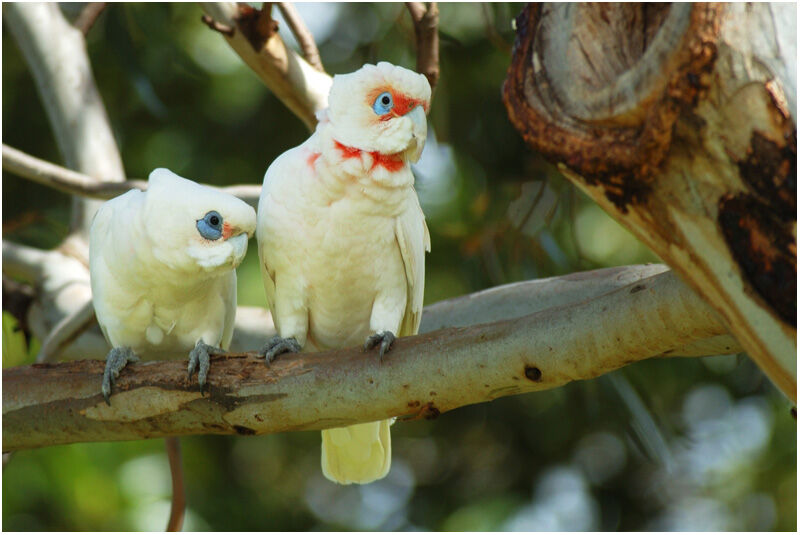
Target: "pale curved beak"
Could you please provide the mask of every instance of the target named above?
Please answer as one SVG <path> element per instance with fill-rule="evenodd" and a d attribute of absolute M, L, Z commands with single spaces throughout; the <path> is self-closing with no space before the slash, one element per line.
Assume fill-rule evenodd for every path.
<path fill-rule="evenodd" d="M 409 160 L 414 163 L 418 161 L 424 148 L 427 136 L 427 120 L 423 106 L 418 106 L 406 115 L 412 122 L 412 144 L 409 149 Z"/>
<path fill-rule="evenodd" d="M 248 233 L 242 233 L 228 239 L 228 242 L 231 246 L 231 260 L 232 258 L 234 268 L 238 266 L 244 258 L 247 250 L 248 242 Z"/>

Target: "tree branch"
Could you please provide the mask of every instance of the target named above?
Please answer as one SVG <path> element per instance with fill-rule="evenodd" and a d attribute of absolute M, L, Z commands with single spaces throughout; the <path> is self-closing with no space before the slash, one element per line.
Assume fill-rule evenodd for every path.
<path fill-rule="evenodd" d="M 437 84 L 440 72 L 439 61 L 439 41 L 438 32 L 439 14 L 437 2 L 431 2 L 427 9 L 423 2 L 406 2 L 406 6 L 413 21 L 416 39 L 417 61 L 416 71 L 427 76 L 432 91 Z"/>
<path fill-rule="evenodd" d="M 124 169 L 102 100 L 97 90 L 88 57 L 83 34 L 66 20 L 57 3 L 8 3 L 3 9 L 8 27 L 14 36 L 31 70 L 66 166 L 91 176 L 100 176 L 111 181 L 121 181 L 125 179 Z M 73 200 L 72 230 L 78 231 L 84 240 L 88 235 L 88 229 L 99 203 L 77 198 Z"/>
<path fill-rule="evenodd" d="M 47 186 L 65 193 L 90 198 L 107 200 L 133 189 L 146 189 L 146 181 L 136 180 L 119 181 L 93 177 L 34 157 L 7 145 L 2 144 L 2 161 L 3 169 L 40 184 Z"/>
<path fill-rule="evenodd" d="M 568 305 L 593 298 L 668 270 L 666 266 L 659 264 L 616 267 L 510 284 L 429 305 L 423 311 L 420 334 L 448 327 L 456 327 L 516 318 L 549 308 Z M 33 313 L 31 327 L 34 335 L 45 339 L 65 317 L 76 314 L 91 294 L 88 271 L 85 266 L 59 251 L 43 251 L 3 240 L 3 272 L 24 279 L 39 287 L 64 286 L 72 297 L 49 302 L 45 318 Z M 269 311 L 263 308 L 239 306 L 237 310 L 234 333 L 231 346 L 232 351 L 243 352 L 261 346 L 275 331 Z M 94 324 L 63 349 L 61 359 L 70 360 L 91 358 L 103 360 L 109 348 L 98 326 Z M 681 346 L 676 345 L 669 354 L 673 356 L 702 356 L 741 352 L 741 347 L 735 339 L 726 334 Z"/>
<path fill-rule="evenodd" d="M 93 26 L 99 16 L 107 6 L 107 2 L 91 2 L 86 4 L 86 5 L 72 24 L 85 36 L 87 35 L 89 31 Z"/>
<path fill-rule="evenodd" d="M 183 472 L 181 449 L 180 440 L 175 437 L 165 437 L 165 447 L 170 467 L 172 487 L 172 491 L 171 510 L 166 529 L 169 532 L 174 532 L 181 531 L 184 521 L 186 506 L 186 496 Z"/>
<path fill-rule="evenodd" d="M 96 318 L 93 303 L 90 299 L 71 314 L 65 317 L 56 325 L 44 341 L 36 358 L 36 363 L 42 363 L 55 361 L 64 347 L 92 325 Z"/>
<path fill-rule="evenodd" d="M 516 45 L 504 86 L 504 99 L 510 119 L 527 143 L 558 167 L 561 173 L 685 278 L 688 284 L 718 310 L 729 328 L 765 374 L 794 402 L 797 389 L 797 269 L 796 120 L 792 103 L 796 92 L 796 7 L 782 4 L 676 3 L 645 7 L 640 4 L 530 3 L 517 19 Z"/>
<path fill-rule="evenodd" d="M 184 355 L 175 355 L 179 360 L 131 364 L 122 371 L 109 407 L 98 390 L 104 362 L 87 361 L 13 368 L 3 370 L 3 452 L 73 442 L 123 440 L 197 434 L 255 434 L 334 427 L 396 416 L 431 417 L 461 406 L 488 401 L 504 396 L 554 388 L 575 380 L 590 379 L 636 361 L 663 354 L 677 346 L 727 333 L 715 312 L 671 272 L 665 272 L 583 302 L 548 309 L 511 320 L 443 330 L 398 340 L 387 359 L 379 364 L 374 353 L 355 348 L 312 354 L 284 355 L 269 366 L 252 354 L 235 354 L 214 358 L 209 377 L 209 395 L 202 396 L 195 382 L 186 377 Z"/>
<path fill-rule="evenodd" d="M 104 180 L 100 177 L 96 178 L 80 173 L 68 169 L 34 157 L 7 145 L 2 144 L 2 159 L 3 169 L 14 173 L 22 177 L 69 194 L 98 199 L 108 200 L 132 189 L 147 190 L 147 180 L 129 180 L 121 182 Z M 246 184 L 223 187 L 205 184 L 207 186 L 236 196 L 256 208 L 262 186 Z"/>
<path fill-rule="evenodd" d="M 289 26 L 299 45 L 303 53 L 304 58 L 314 67 L 321 72 L 325 72 L 316 43 L 312 35 L 294 6 L 292 2 L 279 2 L 278 6 L 285 20 Z"/>
<path fill-rule="evenodd" d="M 212 18 L 212 24 L 221 24 L 234 30 L 232 34 L 222 33 L 225 39 L 244 61 L 288 108 L 304 122 L 309 129 L 313 130 L 317 122 L 315 113 L 327 107 L 327 98 L 333 79 L 327 74 L 318 70 L 286 45 L 277 32 L 264 31 L 263 24 L 258 24 L 264 17 L 263 13 L 245 4 L 236 4 L 228 2 L 202 3 L 204 11 Z"/>
<path fill-rule="evenodd" d="M 201 18 L 202 22 L 208 26 L 209 28 L 226 36 L 231 37 L 235 34 L 235 30 L 231 27 L 214 20 L 210 15 L 204 14 Z"/>

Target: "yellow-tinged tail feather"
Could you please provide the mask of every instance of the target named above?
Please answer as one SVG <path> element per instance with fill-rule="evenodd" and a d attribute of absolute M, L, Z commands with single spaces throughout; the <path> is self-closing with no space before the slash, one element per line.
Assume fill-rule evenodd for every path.
<path fill-rule="evenodd" d="M 390 429 L 393 419 L 342 427 L 322 431 L 322 446 L 321 461 L 323 473 L 329 480 L 342 484 L 365 484 L 382 478 L 389 472 L 391 461 L 391 442 Z"/>

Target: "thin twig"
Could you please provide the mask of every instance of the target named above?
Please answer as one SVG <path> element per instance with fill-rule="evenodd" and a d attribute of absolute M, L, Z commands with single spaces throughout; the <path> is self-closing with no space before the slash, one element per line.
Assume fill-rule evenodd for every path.
<path fill-rule="evenodd" d="M 108 180 L 104 177 L 95 178 L 79 172 L 71 170 L 34 157 L 7 145 L 3 144 L 2 149 L 2 163 L 3 169 L 14 173 L 22 177 L 69 194 L 79 195 L 83 197 L 106 200 L 135 188 L 146 189 L 146 182 L 138 180 L 130 180 L 121 182 Z"/>
<path fill-rule="evenodd" d="M 235 29 L 229 26 L 224 24 L 217 21 L 207 14 L 203 14 L 201 18 L 202 22 L 207 25 L 211 29 L 229 37 L 233 36 L 235 32 Z"/>
<path fill-rule="evenodd" d="M 73 23 L 74 26 L 78 29 L 86 36 L 96 21 L 99 16 L 107 6 L 107 2 L 89 2 L 83 9 Z"/>
<path fill-rule="evenodd" d="M 2 148 L 2 168 L 22 177 L 69 194 L 90 198 L 108 200 L 133 189 L 147 190 L 147 181 L 135 179 L 122 182 L 107 181 L 80 173 L 37 158 L 4 144 Z M 242 184 L 225 187 L 209 186 L 240 198 L 252 206 L 257 206 L 261 188 L 257 185 Z"/>
<path fill-rule="evenodd" d="M 169 463 L 172 482 L 172 495 L 170 516 L 167 524 L 166 531 L 171 532 L 181 531 L 184 519 L 186 506 L 186 497 L 183 474 L 182 459 L 180 441 L 177 437 L 165 437 L 165 447 Z"/>
<path fill-rule="evenodd" d="M 302 18 L 292 2 L 279 2 L 278 6 L 284 18 L 301 48 L 304 58 L 314 67 L 321 72 L 326 72 L 321 61 L 319 50 L 311 33 L 305 24 Z"/>
<path fill-rule="evenodd" d="M 439 14 L 437 2 L 433 2 L 426 8 L 424 3 L 418 2 L 405 2 L 412 19 L 416 37 L 417 61 L 417 71 L 427 77 L 433 91 L 437 83 L 440 73 L 439 60 L 439 43 L 438 30 Z"/>

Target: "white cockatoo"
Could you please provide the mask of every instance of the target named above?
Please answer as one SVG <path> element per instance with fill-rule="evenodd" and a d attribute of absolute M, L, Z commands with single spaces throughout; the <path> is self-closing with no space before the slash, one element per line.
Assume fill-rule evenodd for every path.
<path fill-rule="evenodd" d="M 112 386 L 121 369 L 140 355 L 153 359 L 185 351 L 189 352 L 189 375 L 197 368 L 201 388 L 205 383 L 210 363 L 210 356 L 227 348 L 231 340 L 236 308 L 236 268 L 245 256 L 249 237 L 255 232 L 256 212 L 240 199 L 180 177 L 167 169 L 159 168 L 150 173 L 147 191 L 132 190 L 103 204 L 95 216 L 90 231 L 90 272 L 94 306 L 99 325 L 112 348 L 107 357 L 102 390 L 108 403 Z"/>
<path fill-rule="evenodd" d="M 365 350 L 378 346 L 381 359 L 396 337 L 417 334 L 423 304 L 425 252 L 430 250 L 430 237 L 416 193 L 410 163 L 419 160 L 427 135 L 426 115 L 432 90 L 425 76 L 382 61 L 377 65 L 366 65 L 354 73 L 335 76 L 329 97 L 329 108 L 318 114 L 319 123 L 311 138 L 277 158 L 266 172 L 258 209 L 257 237 L 265 290 L 278 334 L 261 350 L 268 362 L 283 352 L 318 351 L 364 344 Z M 322 471 L 328 479 L 342 484 L 367 483 L 386 476 L 391 462 L 390 419 L 322 431 Z"/>

